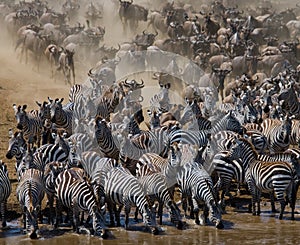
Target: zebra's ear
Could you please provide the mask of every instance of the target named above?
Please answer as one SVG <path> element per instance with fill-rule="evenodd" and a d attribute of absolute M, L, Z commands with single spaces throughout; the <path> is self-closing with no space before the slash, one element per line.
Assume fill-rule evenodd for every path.
<path fill-rule="evenodd" d="M 37 205 L 34 210 L 37 212 L 41 211 L 40 210 L 40 205 Z"/>
<path fill-rule="evenodd" d="M 23 104 L 22 111 L 26 112 L 25 111 L 27 107 L 26 103 L 24 106 Z"/>
<path fill-rule="evenodd" d="M 40 102 L 36 101 L 36 103 L 40 108 L 42 105 Z"/>
<path fill-rule="evenodd" d="M 13 138 L 14 136 L 13 130 L 11 129 L 10 128 L 8 134 L 9 132 L 9 138 Z"/>
<path fill-rule="evenodd" d="M 18 112 L 18 108 L 15 103 L 14 105 L 13 103 L 13 108 L 16 114 Z"/>

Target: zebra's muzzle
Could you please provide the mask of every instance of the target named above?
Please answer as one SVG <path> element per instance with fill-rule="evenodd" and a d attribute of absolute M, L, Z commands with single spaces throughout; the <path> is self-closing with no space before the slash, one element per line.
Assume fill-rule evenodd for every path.
<path fill-rule="evenodd" d="M 23 129 L 23 125 L 21 124 L 17 124 L 17 129 L 22 130 Z"/>
<path fill-rule="evenodd" d="M 12 159 L 13 155 L 12 157 L 11 151 L 8 151 L 6 155 L 7 160 L 8 159 Z"/>

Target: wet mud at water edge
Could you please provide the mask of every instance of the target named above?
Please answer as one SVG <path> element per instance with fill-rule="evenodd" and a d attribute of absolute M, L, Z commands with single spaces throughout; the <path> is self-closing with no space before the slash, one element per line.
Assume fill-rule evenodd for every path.
<path fill-rule="evenodd" d="M 45 224 L 46 220 L 40 226 L 39 240 L 32 240 L 27 236 L 22 234 L 22 228 L 21 218 L 16 219 L 8 222 L 8 229 L 1 230 L 0 235 L 0 245 L 15 245 L 40 244 L 55 245 L 59 244 L 68 245 L 77 244 L 81 245 L 90 244 L 168 244 L 247 244 L 300 244 L 300 238 L 299 226 L 300 216 L 300 204 L 299 197 L 296 204 L 295 221 L 290 220 L 290 208 L 286 207 L 283 220 L 278 220 L 278 213 L 271 213 L 271 207 L 268 199 L 262 200 L 261 205 L 262 212 L 260 216 L 253 216 L 248 210 L 249 196 L 244 195 L 234 199 L 235 207 L 226 206 L 226 213 L 222 217 L 225 229 L 221 230 L 216 229 L 213 224 L 209 223 L 206 226 L 196 225 L 193 220 L 186 218 L 182 218 L 186 225 L 184 230 L 178 230 L 169 222 L 169 218 L 166 214 L 163 219 L 163 224 L 160 228 L 160 234 L 155 236 L 147 232 L 143 226 L 142 222 L 136 223 L 133 220 L 133 213 L 134 209 L 132 207 L 132 214 L 130 218 L 130 227 L 128 231 L 122 227 L 109 229 L 113 236 L 107 240 L 89 235 L 85 233 L 80 235 L 73 232 L 70 226 L 61 226 L 58 230 L 54 230 L 51 226 Z M 279 204 L 276 202 L 276 208 L 279 209 Z M 121 224 L 125 217 L 121 216 Z"/>

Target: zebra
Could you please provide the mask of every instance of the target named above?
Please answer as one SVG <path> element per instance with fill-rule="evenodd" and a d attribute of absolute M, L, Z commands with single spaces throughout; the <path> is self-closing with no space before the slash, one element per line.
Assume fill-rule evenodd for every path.
<path fill-rule="evenodd" d="M 22 131 L 13 133 L 12 129 L 9 129 L 9 135 L 10 139 L 9 140 L 8 149 L 6 153 L 6 158 L 8 159 L 12 159 L 14 156 L 16 159 L 15 168 L 16 172 L 22 160 L 24 154 L 27 149 L 27 145 L 26 141 L 23 136 L 23 132 Z"/>
<path fill-rule="evenodd" d="M 52 100 L 52 99 L 48 97 L 48 99 L 50 103 L 50 107 L 51 121 L 56 124 L 54 125 L 58 128 L 62 128 L 66 131 L 68 136 L 72 135 L 73 131 L 73 124 L 72 126 L 73 118 L 73 103 L 68 104 L 63 107 L 62 103 L 64 99 L 63 98 L 59 99 Z"/>
<path fill-rule="evenodd" d="M 46 165 L 44 170 L 43 177 L 44 184 L 49 206 L 49 212 L 48 223 L 53 225 L 54 223 L 53 216 L 54 211 L 53 206 L 55 194 L 55 181 L 59 173 L 63 171 L 66 167 L 66 164 L 61 162 L 56 161 L 52 162 L 51 162 Z"/>
<path fill-rule="evenodd" d="M 180 211 L 176 204 L 172 198 L 167 185 L 166 180 L 164 175 L 160 173 L 151 173 L 153 174 L 141 176 L 138 180 L 143 187 L 146 194 L 147 198 L 150 203 L 150 206 L 153 206 L 155 201 L 158 201 L 159 204 L 158 209 L 158 213 L 160 221 L 160 225 L 162 225 L 163 206 L 166 206 L 170 213 L 171 221 L 175 224 L 178 229 L 183 229 L 183 224 L 181 218 Z M 135 217 L 137 220 L 137 211 Z"/>
<path fill-rule="evenodd" d="M 285 207 L 284 192 L 287 191 L 287 197 L 289 202 L 292 209 L 292 219 L 294 219 L 295 200 L 296 200 L 295 196 L 296 194 L 295 187 L 297 183 L 296 178 L 296 173 L 295 169 L 297 169 L 300 167 L 293 166 L 289 163 L 284 161 L 263 161 L 259 160 L 257 152 L 255 150 L 253 145 L 245 139 L 242 138 L 237 140 L 237 144 L 232 147 L 232 151 L 240 152 L 234 154 L 240 154 L 241 161 L 243 162 L 245 174 L 245 179 L 248 185 L 248 187 L 252 196 L 252 211 L 253 215 L 260 215 L 260 198 L 261 192 L 267 192 L 271 193 L 271 200 L 273 196 L 272 193 L 274 192 L 277 198 L 281 205 L 281 209 L 279 219 L 282 219 Z M 255 205 L 258 202 L 258 208 L 257 213 Z M 274 208 L 272 204 L 272 211 L 274 211 Z"/>
<path fill-rule="evenodd" d="M 288 84 L 286 88 L 284 86 L 279 93 L 278 97 L 278 101 L 280 102 L 283 101 L 282 106 L 283 111 L 288 115 L 295 115 L 295 119 L 300 119 L 300 104 L 295 89 L 295 84 L 291 82 L 291 83 Z"/>
<path fill-rule="evenodd" d="M 290 144 L 293 145 L 297 145 L 299 148 L 300 142 L 300 121 L 298 120 L 292 120 L 292 126 L 290 138 Z"/>
<path fill-rule="evenodd" d="M 6 212 L 7 200 L 11 193 L 12 188 L 11 185 L 9 178 L 7 167 L 5 163 L 1 160 L 0 161 L 0 208 L 2 220 L 2 228 L 4 228 L 7 226 L 6 219 Z"/>
<path fill-rule="evenodd" d="M 43 175 L 41 171 L 36 169 L 27 169 L 24 173 L 18 184 L 16 191 L 17 198 L 23 211 L 24 230 L 28 233 L 31 239 L 36 239 L 38 231 L 39 230 L 37 217 L 40 212 L 41 208 L 41 204 L 45 194 L 43 180 Z"/>
<path fill-rule="evenodd" d="M 293 169 L 289 163 L 280 161 L 275 162 L 255 161 L 254 163 L 250 164 L 249 168 L 246 172 L 246 177 L 249 189 L 251 193 L 252 197 L 252 215 L 260 215 L 260 198 L 261 192 L 267 192 L 272 193 L 274 192 L 281 206 L 280 214 L 279 215 L 279 219 L 283 219 L 283 214 L 286 204 L 284 197 L 284 193 L 287 192 L 287 197 L 291 207 L 292 211 L 291 215 L 291 219 L 294 220 L 294 212 L 295 208 L 296 194 L 294 188 L 294 184 L 295 174 Z M 257 202 L 257 212 L 255 205 Z"/>
<path fill-rule="evenodd" d="M 167 112 L 169 111 L 171 106 L 169 102 L 170 102 L 169 93 L 170 83 L 169 83 L 165 85 L 161 84 L 161 88 L 158 94 L 156 94 L 150 98 L 150 110 L 151 112 L 160 110 L 162 113 Z"/>
<path fill-rule="evenodd" d="M 190 103 L 187 104 L 183 111 L 182 115 L 180 119 L 180 123 L 184 125 L 186 122 L 192 120 L 190 119 L 195 119 L 197 122 L 197 128 L 198 130 L 202 130 L 211 129 L 211 121 L 202 116 L 202 113 L 200 108 L 197 102 L 197 100 L 195 100 Z"/>
<path fill-rule="evenodd" d="M 290 139 L 292 124 L 291 120 L 288 116 L 282 121 L 274 119 L 266 119 L 262 122 L 261 127 L 262 125 L 262 132 L 268 140 L 268 144 L 270 153 L 283 152 L 289 148 L 290 143 Z"/>
<path fill-rule="evenodd" d="M 90 217 L 92 217 L 94 234 L 103 238 L 108 238 L 108 231 L 105 227 L 103 215 L 98 207 L 96 198 L 93 192 L 92 187 L 86 180 L 84 170 L 76 168 L 70 168 L 72 169 L 67 169 L 60 173 L 58 175 L 55 181 L 55 189 L 57 201 L 56 208 L 57 206 L 57 216 L 55 225 L 56 229 L 61 217 L 61 210 L 62 206 L 69 208 L 73 214 L 73 227 L 74 231 L 79 232 L 79 211 L 88 211 Z"/>
<path fill-rule="evenodd" d="M 13 108 L 15 112 L 15 116 L 17 123 L 17 128 L 23 132 L 23 136 L 26 140 L 27 142 L 32 144 L 32 146 L 35 142 L 39 148 L 40 145 L 42 132 L 43 128 L 42 121 L 37 115 L 33 116 L 32 114 L 26 112 L 27 105 L 19 106 L 17 108 L 16 104 L 13 104 Z"/>
<path fill-rule="evenodd" d="M 108 205 L 108 209 L 110 214 L 110 222 L 111 226 L 115 226 L 113 211 L 114 209 L 115 217 L 117 222 L 117 226 L 120 226 L 120 216 L 121 208 L 125 205 L 125 228 L 128 229 L 129 225 L 129 216 L 130 210 L 132 205 L 135 205 L 139 210 L 142 215 L 144 224 L 151 229 L 152 234 L 158 234 L 158 228 L 156 227 L 155 218 L 149 207 L 143 188 L 139 182 L 138 179 L 133 176 L 125 169 L 121 167 L 117 167 L 110 170 L 107 174 L 105 180 L 105 186 L 104 188 L 106 196 L 106 201 Z M 116 205 L 120 206 L 117 210 Z"/>
<path fill-rule="evenodd" d="M 192 211 L 195 216 L 195 220 L 196 224 L 200 225 L 199 212 L 199 205 L 204 202 L 204 222 L 205 224 L 208 214 L 208 210 L 210 214 L 210 220 L 215 224 L 216 228 L 220 229 L 224 228 L 221 218 L 221 212 L 215 197 L 215 194 L 213 188 L 213 183 L 211 178 L 204 168 L 193 162 L 182 162 L 179 170 L 176 177 L 181 192 L 182 198 L 183 208 L 186 214 L 187 203 L 186 199 L 191 199 Z"/>
<path fill-rule="evenodd" d="M 110 169 L 119 166 L 119 164 L 115 159 L 103 157 L 101 155 L 94 151 L 86 151 L 81 154 L 80 159 L 81 166 L 85 171 L 89 177 L 92 183 L 93 181 L 94 185 L 94 192 L 97 199 L 100 204 L 102 207 L 105 203 L 104 182 L 106 174 Z"/>
<path fill-rule="evenodd" d="M 69 137 L 67 139 L 68 142 L 73 142 L 77 144 L 77 150 L 78 154 L 79 154 L 86 151 L 92 151 L 97 149 L 97 143 L 95 139 L 88 134 L 84 133 L 76 133 L 74 134 L 73 134 Z"/>
<path fill-rule="evenodd" d="M 120 152 L 118 147 L 117 147 L 113 138 L 112 133 L 105 120 L 98 117 L 97 119 L 96 117 L 95 133 L 95 137 L 100 151 L 104 156 L 112 158 L 118 160 Z"/>

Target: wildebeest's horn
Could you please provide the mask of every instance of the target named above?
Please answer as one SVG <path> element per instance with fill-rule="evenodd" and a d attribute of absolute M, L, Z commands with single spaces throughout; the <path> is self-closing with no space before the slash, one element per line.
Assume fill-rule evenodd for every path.
<path fill-rule="evenodd" d="M 92 73 L 92 69 L 94 68 L 91 68 L 88 73 L 89 78 L 90 77 L 94 77 L 96 75 Z"/>
<path fill-rule="evenodd" d="M 207 15 L 205 13 L 200 10 L 199 13 L 202 15 Z"/>

